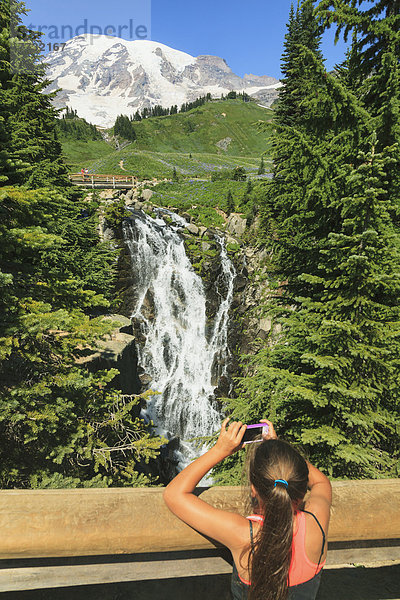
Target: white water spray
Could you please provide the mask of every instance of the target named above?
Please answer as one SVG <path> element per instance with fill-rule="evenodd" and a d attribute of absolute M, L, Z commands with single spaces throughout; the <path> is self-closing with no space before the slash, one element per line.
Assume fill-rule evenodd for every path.
<path fill-rule="evenodd" d="M 225 373 L 228 356 L 227 339 L 228 313 L 233 296 L 234 268 L 227 255 L 222 238 L 215 238 L 221 248 L 221 271 L 217 294 L 220 298 L 219 308 L 212 323 L 207 323 L 206 310 L 206 299 L 202 280 L 195 272 L 186 254 L 182 238 L 176 230 L 186 223 L 181 217 L 168 213 L 174 219 L 175 225 L 167 225 L 162 218 L 154 219 L 138 213 L 133 224 L 124 224 L 125 239 L 130 251 L 135 280 L 136 304 L 132 317 L 139 324 L 143 338 L 143 344 L 138 345 L 139 365 L 151 380 L 149 388 L 160 393 L 151 400 L 147 409 L 147 414 L 157 426 L 157 431 L 169 437 L 180 436 L 181 443 L 178 459 L 183 467 L 199 452 L 192 439 L 216 433 L 220 425 L 221 416 L 213 399 L 213 393 L 218 379 Z"/>

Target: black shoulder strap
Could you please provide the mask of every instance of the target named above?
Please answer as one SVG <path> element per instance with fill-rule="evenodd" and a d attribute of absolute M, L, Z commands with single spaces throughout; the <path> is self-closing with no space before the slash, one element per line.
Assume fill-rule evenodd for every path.
<path fill-rule="evenodd" d="M 318 566 L 320 564 L 322 556 L 324 551 L 326 539 L 325 533 L 320 523 L 315 515 L 309 511 L 303 510 L 302 512 L 306 513 L 312 516 L 318 525 L 321 531 L 323 540 L 321 552 L 318 562 Z"/>
<path fill-rule="evenodd" d="M 254 555 L 255 550 L 254 549 L 253 529 L 253 525 L 251 520 L 249 520 L 250 532 L 251 550 L 252 554 Z"/>

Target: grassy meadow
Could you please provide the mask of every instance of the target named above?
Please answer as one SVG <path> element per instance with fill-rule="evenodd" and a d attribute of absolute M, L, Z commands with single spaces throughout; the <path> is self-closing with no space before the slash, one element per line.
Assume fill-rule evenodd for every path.
<path fill-rule="evenodd" d="M 174 167 L 179 176 L 186 178 L 194 177 L 209 178 L 211 173 L 218 170 L 243 166 L 249 176 L 256 175 L 263 154 L 267 170 L 269 149 L 268 134 L 260 129 L 260 124 L 269 121 L 273 111 L 259 106 L 254 102 L 244 102 L 240 100 L 213 101 L 184 113 L 145 119 L 134 124 L 137 140 L 116 151 L 114 144 L 104 140 L 76 141 L 61 138 L 65 160 L 71 172 L 79 172 L 82 167 L 88 168 L 91 173 L 121 174 L 125 172 L 142 178 L 171 178 Z M 120 166 L 120 160 L 124 161 L 124 172 Z M 107 134 L 112 135 L 112 129 Z"/>

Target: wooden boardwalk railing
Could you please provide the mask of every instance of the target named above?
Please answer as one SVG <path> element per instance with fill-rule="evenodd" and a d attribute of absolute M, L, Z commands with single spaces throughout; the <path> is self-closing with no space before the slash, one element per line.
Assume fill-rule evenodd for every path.
<path fill-rule="evenodd" d="M 75 185 L 82 187 L 101 188 L 129 188 L 134 186 L 137 184 L 138 178 L 130 175 L 117 175 L 95 174 L 88 173 L 84 175 L 80 173 L 73 173 L 68 176 L 70 181 Z"/>
<path fill-rule="evenodd" d="M 178 520 L 164 505 L 161 488 L 112 489 L 12 490 L 0 491 L 0 567 L 0 590 L 35 589 L 70 585 L 72 571 L 66 571 L 64 567 L 49 566 L 16 568 L 28 560 L 61 557 L 136 555 L 134 562 L 109 565 L 92 564 L 91 568 L 79 566 L 73 576 L 77 582 L 73 585 L 84 585 L 102 580 L 123 581 L 179 577 L 180 561 L 162 559 L 166 556 L 186 554 L 185 569 L 182 574 L 188 576 L 188 570 L 196 574 L 211 572 L 226 573 L 231 568 L 220 556 L 218 545 Z M 363 480 L 333 482 L 333 505 L 329 539 L 328 563 L 361 562 L 360 558 L 372 560 L 400 559 L 400 480 Z M 203 498 L 217 508 L 244 513 L 243 493 L 238 487 L 212 487 L 201 492 Z M 201 551 L 202 557 L 195 560 L 190 557 Z M 59 568 L 58 583 L 53 582 Z"/>

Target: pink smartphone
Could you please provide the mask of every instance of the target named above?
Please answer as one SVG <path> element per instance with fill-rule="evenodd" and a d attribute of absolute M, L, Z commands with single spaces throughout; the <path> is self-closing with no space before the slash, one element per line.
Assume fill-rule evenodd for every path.
<path fill-rule="evenodd" d="M 242 439 L 242 443 L 249 444 L 247 443 L 260 442 L 264 440 L 262 436 L 268 434 L 268 428 L 269 430 L 268 424 L 264 423 L 259 423 L 257 424 L 248 425 L 246 430 Z"/>

